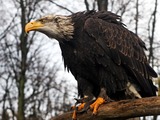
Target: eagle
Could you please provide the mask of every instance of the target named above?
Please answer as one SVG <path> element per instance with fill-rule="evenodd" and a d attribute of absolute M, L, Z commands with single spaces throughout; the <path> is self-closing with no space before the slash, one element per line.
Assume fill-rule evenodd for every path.
<path fill-rule="evenodd" d="M 85 111 L 89 109 L 93 109 L 93 114 L 96 114 L 100 105 L 104 103 L 118 100 L 156 96 L 157 89 L 154 85 L 152 81 L 152 77 L 157 77 L 157 74 L 149 64 L 147 57 L 145 53 L 146 48 L 145 44 L 137 35 L 126 28 L 125 24 L 122 23 L 119 16 L 109 11 L 96 11 L 92 10 L 90 11 L 86 11 L 74 13 L 71 15 L 48 15 L 39 19 L 30 22 L 26 24 L 25 28 L 26 34 L 30 31 L 38 31 L 45 34 L 50 38 L 56 39 L 59 43 L 61 50 L 65 68 L 69 70 L 73 75 L 77 81 L 78 85 L 78 92 L 79 98 L 76 103 L 80 103 L 80 105 L 76 107 L 75 111 L 73 115 L 74 120 L 76 112 L 80 112 Z"/>

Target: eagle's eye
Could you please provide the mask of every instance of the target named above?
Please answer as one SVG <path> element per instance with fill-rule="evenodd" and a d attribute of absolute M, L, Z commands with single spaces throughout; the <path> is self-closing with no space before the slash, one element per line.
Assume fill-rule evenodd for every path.
<path fill-rule="evenodd" d="M 43 23 L 46 21 L 43 19 L 41 19 L 37 20 Z"/>

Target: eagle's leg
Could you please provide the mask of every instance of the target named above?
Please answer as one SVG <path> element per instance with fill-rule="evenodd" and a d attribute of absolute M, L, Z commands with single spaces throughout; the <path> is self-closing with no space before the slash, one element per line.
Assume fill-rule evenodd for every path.
<path fill-rule="evenodd" d="M 85 98 L 83 103 L 78 106 L 78 113 L 88 112 L 87 111 L 89 108 L 90 110 L 90 106 L 96 99 L 96 97 L 92 96 L 86 96 L 83 98 Z"/>
<path fill-rule="evenodd" d="M 77 113 L 82 113 L 87 112 L 88 109 L 90 109 L 90 105 L 96 100 L 96 97 L 92 94 L 93 88 L 92 84 L 91 84 L 84 79 L 82 78 L 78 78 L 78 90 L 80 91 L 78 91 L 81 96 L 83 96 L 82 98 L 78 99 L 76 99 L 76 102 L 74 107 L 71 108 L 75 111 L 73 111 L 72 119 L 75 120 L 76 120 Z M 76 105 L 81 104 L 78 106 Z"/>
<path fill-rule="evenodd" d="M 100 105 L 106 103 L 114 101 L 112 100 L 108 97 L 106 93 L 106 89 L 105 88 L 101 88 L 101 89 L 100 93 L 98 97 L 94 103 L 90 105 L 90 107 L 93 111 L 93 115 L 96 115 L 99 107 Z"/>
<path fill-rule="evenodd" d="M 74 104 L 76 105 L 71 108 L 74 110 L 72 116 L 72 120 L 77 120 L 77 112 L 78 114 L 82 113 L 87 112 L 87 111 L 90 107 L 90 105 L 94 102 L 96 98 L 93 96 L 88 96 L 86 94 L 83 98 L 77 99 L 75 100 L 78 101 Z M 79 104 L 80 102 L 80 105 L 77 106 L 77 104 Z"/>
<path fill-rule="evenodd" d="M 91 96 L 89 97 L 85 95 L 84 97 L 79 99 L 75 98 L 76 101 L 75 106 L 72 107 L 72 110 L 76 109 L 74 108 L 76 107 L 78 111 L 79 111 L 85 108 L 88 103 L 88 106 L 92 103 L 95 101 L 95 97 L 92 96 L 91 98 Z M 77 107 L 77 104 L 81 104 L 79 105 Z M 89 108 L 90 107 L 88 107 L 88 108 Z"/>

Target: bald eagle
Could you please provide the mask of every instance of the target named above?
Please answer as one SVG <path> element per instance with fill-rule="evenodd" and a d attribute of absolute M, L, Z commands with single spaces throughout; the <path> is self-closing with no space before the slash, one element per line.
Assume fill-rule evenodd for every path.
<path fill-rule="evenodd" d="M 67 69 L 71 71 L 78 83 L 78 93 L 81 98 L 76 100 L 81 103 L 79 110 L 83 111 L 93 107 L 93 114 L 96 114 L 99 105 L 114 100 L 118 100 L 132 98 L 138 98 L 145 97 L 156 96 L 156 88 L 153 84 L 152 77 L 157 77 L 156 73 L 148 63 L 147 58 L 145 54 L 144 49 L 146 49 L 145 44 L 137 35 L 127 29 L 124 24 L 120 21 L 120 17 L 117 15 L 108 11 L 97 11 L 91 11 L 74 13 L 74 14 L 68 16 L 56 15 L 49 15 L 28 23 L 25 28 L 25 32 L 34 31 L 38 31 L 47 35 L 48 37 L 57 39 L 59 43 L 62 52 L 62 56 L 64 60 L 64 65 Z"/>

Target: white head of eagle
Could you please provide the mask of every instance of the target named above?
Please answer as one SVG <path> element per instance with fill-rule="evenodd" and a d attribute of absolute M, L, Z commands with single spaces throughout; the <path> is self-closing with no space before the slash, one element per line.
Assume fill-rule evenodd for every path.
<path fill-rule="evenodd" d="M 61 39 L 72 39 L 74 28 L 71 17 L 67 16 L 55 15 L 49 15 L 47 16 L 46 16 L 31 22 L 26 25 L 25 30 L 27 32 L 31 31 L 35 30 L 33 31 L 38 31 L 43 33 L 47 35 L 48 37 L 58 39 L 58 40 Z"/>

